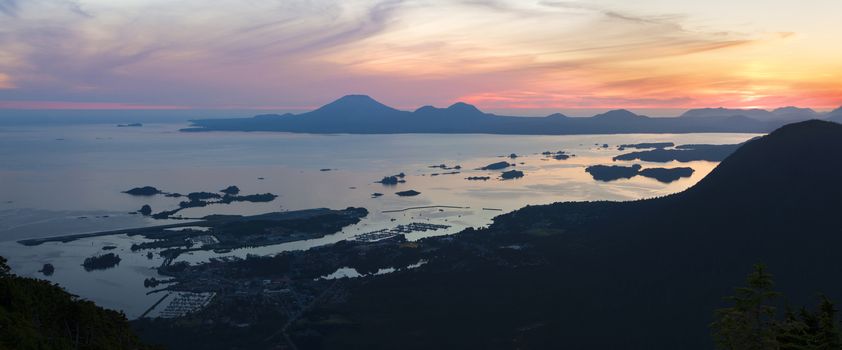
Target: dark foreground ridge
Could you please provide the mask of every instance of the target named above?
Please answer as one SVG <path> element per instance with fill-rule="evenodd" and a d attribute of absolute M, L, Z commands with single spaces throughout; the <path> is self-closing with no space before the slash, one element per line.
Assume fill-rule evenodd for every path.
<path fill-rule="evenodd" d="M 737 132 L 766 133 L 787 123 L 823 117 L 835 120 L 842 113 L 832 112 L 824 115 L 808 109 L 784 108 L 772 111 L 729 109 L 702 109 L 692 110 L 679 117 L 669 118 L 652 118 L 636 114 L 626 110 L 616 110 L 586 118 L 571 118 L 558 113 L 543 117 L 526 117 L 502 116 L 483 112 L 471 105 L 459 102 L 446 108 L 426 106 L 413 111 L 403 111 L 386 106 L 366 95 L 348 95 L 313 111 L 299 114 L 277 114 L 261 115 L 250 118 L 218 119 L 202 119 L 193 121 L 193 126 L 182 131 L 274 131 L 312 133 L 347 133 L 370 134 L 405 133 L 477 133 L 500 134 L 583 134 Z"/>
<path fill-rule="evenodd" d="M 47 281 L 21 277 L 12 274 L 4 258 L 0 256 L 0 349 L 124 349 L 139 350 L 152 348 L 141 343 L 131 330 L 125 316 L 121 313 L 101 308 L 89 301 L 83 300 L 68 293 L 60 287 Z"/>
<path fill-rule="evenodd" d="M 349 296 L 317 307 L 294 325 L 293 337 L 300 348 L 325 349 L 356 348 L 380 349 L 471 348 L 500 349 L 586 348 L 597 349 L 712 349 L 709 324 L 714 320 L 714 310 L 726 305 L 721 296 L 729 295 L 757 261 L 767 263 L 790 304 L 810 305 L 819 291 L 838 301 L 842 296 L 842 265 L 838 264 L 842 202 L 842 125 L 812 120 L 783 127 L 770 135 L 748 142 L 693 188 L 670 197 L 632 202 L 561 203 L 529 207 L 498 217 L 489 229 L 465 231 L 452 238 L 422 240 L 419 249 L 428 249 L 428 263 L 414 270 L 355 281 L 348 288 Z"/>

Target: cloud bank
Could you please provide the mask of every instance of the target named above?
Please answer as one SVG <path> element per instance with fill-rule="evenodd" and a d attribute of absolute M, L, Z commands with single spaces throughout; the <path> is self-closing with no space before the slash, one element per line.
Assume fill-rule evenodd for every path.
<path fill-rule="evenodd" d="M 428 103 L 444 104 L 463 99 L 486 108 L 685 108 L 701 106 L 768 107 L 795 104 L 824 108 L 842 103 L 839 53 L 826 30 L 841 30 L 817 25 L 841 9 L 838 2 L 819 0 L 810 8 L 777 7 L 753 0 L 756 13 L 719 0 L 711 1 L 708 7 L 721 8 L 722 17 L 688 5 L 665 5 L 661 2 L 573 1 L 315 0 L 186 0 L 182 1 L 144 0 L 0 0 L 0 100 L 9 105 L 79 106 L 114 105 L 139 106 L 177 106 L 183 108 L 259 108 L 316 106 L 346 93 L 367 93 L 396 106 L 413 107 Z M 789 12 L 798 10 L 813 17 L 806 23 L 782 22 L 774 11 Z"/>

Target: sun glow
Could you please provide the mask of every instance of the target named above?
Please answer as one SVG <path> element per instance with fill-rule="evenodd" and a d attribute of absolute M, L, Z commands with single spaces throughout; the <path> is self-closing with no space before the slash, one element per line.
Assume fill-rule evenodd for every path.
<path fill-rule="evenodd" d="M 0 101 L 67 101 L 159 106 L 186 105 L 209 108 L 228 106 L 313 106 L 352 92 L 368 93 L 393 106 L 443 105 L 463 99 L 485 109 L 552 108 L 661 108 L 728 107 L 797 105 L 825 109 L 842 105 L 842 48 L 834 43 L 842 32 L 834 15 L 842 11 L 842 1 L 816 0 L 808 7 L 792 2 L 710 0 L 702 5 L 685 2 L 597 0 L 557 2 L 508 0 L 459 2 L 436 0 L 394 2 L 375 0 L 291 2 L 219 0 L 209 7 L 202 1 L 124 1 L 80 0 L 72 4 L 58 0 L 23 2 L 0 13 Z"/>

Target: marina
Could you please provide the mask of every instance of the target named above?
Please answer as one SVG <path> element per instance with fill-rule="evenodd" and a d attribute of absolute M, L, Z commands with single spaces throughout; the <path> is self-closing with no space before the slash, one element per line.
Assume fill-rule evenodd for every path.
<path fill-rule="evenodd" d="M 450 228 L 452 226 L 439 224 L 423 223 L 414 222 L 406 225 L 398 225 L 397 227 L 390 229 L 383 229 L 360 234 L 354 237 L 354 240 L 368 242 L 372 242 L 414 232 L 420 232 L 433 231 Z"/>

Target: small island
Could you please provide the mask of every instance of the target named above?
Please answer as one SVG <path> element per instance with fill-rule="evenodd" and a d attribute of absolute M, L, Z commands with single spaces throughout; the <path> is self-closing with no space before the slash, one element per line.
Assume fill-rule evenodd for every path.
<path fill-rule="evenodd" d="M 237 195 L 240 191 L 240 190 L 237 186 L 231 185 L 233 186 L 229 186 L 226 188 L 219 191 L 221 192 L 228 195 Z"/>
<path fill-rule="evenodd" d="M 427 167 L 430 168 L 439 168 L 445 170 L 458 170 L 462 168 L 461 165 L 456 165 L 452 167 L 450 167 L 445 164 L 440 164 L 438 165 L 432 165 Z"/>
<path fill-rule="evenodd" d="M 541 153 L 543 155 L 547 157 L 549 157 L 556 160 L 566 160 L 568 159 L 572 156 L 564 151 L 558 151 L 554 152 L 550 151 L 546 151 Z"/>
<path fill-rule="evenodd" d="M 628 148 L 635 149 L 662 149 L 676 146 L 673 142 L 652 142 L 649 143 L 625 144 L 618 146 L 618 150 L 622 151 Z"/>
<path fill-rule="evenodd" d="M 723 145 L 690 144 L 677 146 L 673 149 L 657 149 L 633 152 L 619 155 L 612 159 L 616 161 L 618 160 L 629 161 L 636 160 L 652 162 L 659 162 L 664 163 L 672 161 L 686 162 L 697 161 L 705 161 L 718 162 L 723 160 L 739 148 L 743 144 Z"/>
<path fill-rule="evenodd" d="M 151 206 L 147 205 L 143 205 L 139 211 L 137 212 L 145 216 L 149 216 L 153 213 L 152 212 Z"/>
<path fill-rule="evenodd" d="M 187 195 L 188 199 L 191 201 L 196 201 L 212 199 L 218 199 L 222 197 L 223 196 L 217 193 L 207 192 L 192 192 Z"/>
<path fill-rule="evenodd" d="M 604 165 L 596 165 L 588 167 L 584 170 L 593 176 L 594 180 L 606 182 L 622 179 L 629 179 L 636 176 L 642 167 L 636 164 L 629 167 L 625 166 L 618 166 L 614 165 L 610 166 Z"/>
<path fill-rule="evenodd" d="M 191 208 L 203 207 L 216 204 L 230 204 L 236 202 L 250 202 L 255 203 L 266 202 L 270 202 L 277 198 L 277 195 L 270 193 L 243 195 L 235 195 L 225 194 L 224 196 L 216 193 L 206 192 L 194 192 L 187 195 L 189 201 L 183 201 L 179 203 L 179 208 L 171 210 L 167 210 L 151 215 L 156 219 L 166 219 L 184 209 Z"/>
<path fill-rule="evenodd" d="M 670 183 L 680 179 L 690 177 L 694 173 L 694 169 L 687 167 L 680 167 L 676 168 L 648 168 L 640 171 L 638 175 L 651 178 L 663 183 Z"/>
<path fill-rule="evenodd" d="M 506 180 L 518 178 L 522 178 L 525 174 L 521 171 L 515 170 L 512 170 L 501 173 L 501 178 L 502 180 Z"/>
<path fill-rule="evenodd" d="M 141 123 L 130 123 L 126 124 L 118 124 L 117 127 L 141 127 L 144 125 Z"/>
<path fill-rule="evenodd" d="M 406 181 L 404 180 L 405 176 L 406 175 L 402 172 L 396 175 L 382 177 L 384 178 L 379 181 L 374 182 L 376 183 L 380 183 L 386 185 L 395 185 L 399 183 L 405 183 Z"/>
<path fill-rule="evenodd" d="M 486 181 L 491 179 L 491 177 L 489 176 L 470 176 L 472 177 L 467 177 L 464 179 L 471 181 Z"/>
<path fill-rule="evenodd" d="M 163 193 L 162 191 L 154 187 L 150 186 L 145 186 L 141 187 L 137 187 L 123 192 L 124 193 L 135 196 L 151 196 Z"/>
<path fill-rule="evenodd" d="M 406 190 L 408 191 L 404 191 L 396 192 L 395 194 L 402 197 L 416 196 L 420 194 L 420 192 L 413 190 Z"/>
<path fill-rule="evenodd" d="M 694 173 L 694 169 L 688 167 L 668 168 L 650 168 L 644 169 L 638 164 L 629 167 L 623 166 L 615 166 L 597 165 L 586 168 L 586 172 L 590 173 L 595 180 L 607 182 L 622 179 L 630 179 L 638 175 L 654 179 L 663 183 L 670 183 L 682 178 L 690 177 Z"/>
<path fill-rule="evenodd" d="M 40 272 L 46 276 L 52 276 L 55 270 L 53 265 L 49 263 L 45 263 L 42 268 L 42 269 L 37 272 Z"/>
<path fill-rule="evenodd" d="M 113 253 L 109 253 L 107 254 L 90 257 L 85 259 L 82 265 L 86 271 L 101 270 L 111 268 L 119 264 L 121 260 L 119 256 Z"/>
<path fill-rule="evenodd" d="M 477 170 L 500 170 L 511 166 L 513 165 L 505 161 L 500 161 L 502 162 L 498 162 L 490 164 L 479 169 Z"/>

